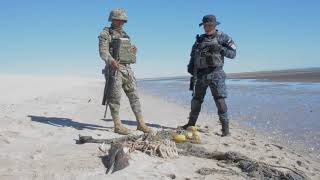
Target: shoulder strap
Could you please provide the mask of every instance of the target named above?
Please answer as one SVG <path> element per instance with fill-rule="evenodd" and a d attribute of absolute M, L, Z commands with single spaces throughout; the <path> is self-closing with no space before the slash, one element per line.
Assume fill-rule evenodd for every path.
<path fill-rule="evenodd" d="M 108 29 L 110 35 L 112 38 L 114 34 L 114 30 L 112 28 L 108 27 L 105 28 Z M 124 39 L 125 38 L 131 39 L 130 38 L 126 32 L 124 31 L 122 31 Z"/>
<path fill-rule="evenodd" d="M 106 27 L 106 28 L 108 31 L 111 37 L 112 35 L 113 37 L 114 32 L 113 31 L 110 27 Z"/>
<path fill-rule="evenodd" d="M 131 39 L 130 38 L 126 32 L 124 31 L 122 31 L 124 39 L 125 38 Z"/>

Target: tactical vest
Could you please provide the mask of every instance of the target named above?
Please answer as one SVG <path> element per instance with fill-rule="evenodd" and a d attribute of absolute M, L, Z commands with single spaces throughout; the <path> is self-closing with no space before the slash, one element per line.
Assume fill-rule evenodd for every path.
<path fill-rule="evenodd" d="M 136 56 L 132 48 L 132 44 L 131 43 L 130 38 L 123 30 L 123 35 L 121 36 L 117 33 L 116 33 L 110 28 L 108 28 L 111 39 L 109 46 L 109 51 L 113 58 L 119 61 L 120 64 L 131 64 L 136 62 Z"/>
<path fill-rule="evenodd" d="M 195 57 L 195 62 L 194 62 L 197 69 L 202 69 L 211 68 L 222 67 L 224 64 L 224 58 L 221 54 L 220 52 L 215 51 L 213 47 L 211 46 L 210 45 L 218 43 L 218 38 L 220 34 L 219 32 L 214 38 L 211 38 L 197 37 L 197 40 L 195 50 L 194 59 Z"/>

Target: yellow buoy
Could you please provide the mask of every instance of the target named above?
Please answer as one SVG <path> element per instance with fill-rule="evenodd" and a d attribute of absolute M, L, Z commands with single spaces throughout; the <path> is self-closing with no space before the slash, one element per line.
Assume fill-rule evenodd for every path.
<path fill-rule="evenodd" d="M 189 131 L 197 131 L 199 129 L 195 126 L 190 126 L 186 129 Z"/>
<path fill-rule="evenodd" d="M 178 134 L 174 136 L 174 141 L 180 143 L 180 142 L 184 142 L 186 140 L 186 136 L 184 135 Z"/>
<path fill-rule="evenodd" d="M 198 131 L 194 131 L 196 132 L 193 132 L 194 136 L 200 136 L 200 133 Z"/>
<path fill-rule="evenodd" d="M 189 140 L 190 139 L 193 137 L 193 132 L 188 131 L 186 132 L 186 136 Z"/>

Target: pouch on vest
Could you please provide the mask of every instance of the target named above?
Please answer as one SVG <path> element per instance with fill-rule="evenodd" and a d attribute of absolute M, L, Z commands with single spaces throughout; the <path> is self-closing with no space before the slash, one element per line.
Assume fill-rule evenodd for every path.
<path fill-rule="evenodd" d="M 126 38 L 119 38 L 117 39 L 113 39 L 112 42 L 112 53 L 114 58 L 118 60 L 121 64 L 128 64 L 135 63 L 136 61 L 136 56 L 134 52 L 133 51 L 130 39 Z"/>
<path fill-rule="evenodd" d="M 198 48 L 199 48 L 196 54 L 195 61 L 196 67 L 199 69 L 203 69 L 211 67 L 218 67 L 223 66 L 223 58 L 220 53 L 221 52 L 216 52 L 214 48 L 215 44 L 219 42 L 213 42 L 218 40 L 215 37 L 214 39 L 210 39 L 212 40 L 202 42 Z"/>

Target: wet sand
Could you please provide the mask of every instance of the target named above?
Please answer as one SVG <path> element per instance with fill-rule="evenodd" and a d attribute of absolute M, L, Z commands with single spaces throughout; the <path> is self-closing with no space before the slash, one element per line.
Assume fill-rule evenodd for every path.
<path fill-rule="evenodd" d="M 228 90 L 228 95 L 227 102 L 231 121 L 244 125 L 256 130 L 261 133 L 270 138 L 275 139 L 290 146 L 295 149 L 307 154 L 313 154 L 316 159 L 320 160 L 320 144 L 319 137 L 320 123 L 318 118 L 320 115 L 320 83 L 282 82 L 239 79 L 228 79 L 226 82 Z M 166 99 L 171 102 L 176 103 L 185 107 L 190 108 L 190 101 L 192 97 L 192 92 L 188 90 L 189 86 L 189 82 L 186 77 L 185 79 L 173 79 L 140 81 L 140 85 L 141 89 L 152 95 Z M 203 104 L 201 113 L 216 115 L 217 111 L 214 101 L 209 90 L 208 90 Z"/>

